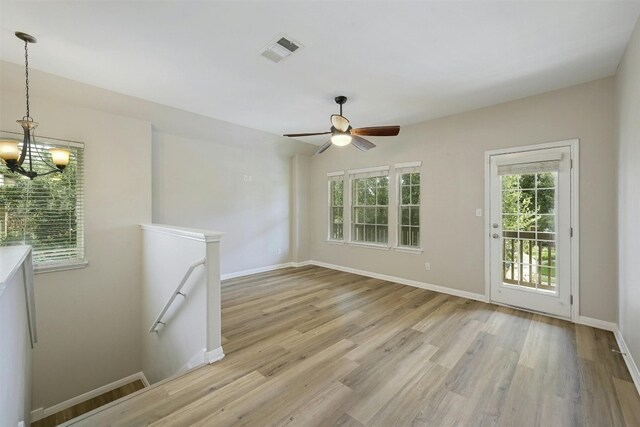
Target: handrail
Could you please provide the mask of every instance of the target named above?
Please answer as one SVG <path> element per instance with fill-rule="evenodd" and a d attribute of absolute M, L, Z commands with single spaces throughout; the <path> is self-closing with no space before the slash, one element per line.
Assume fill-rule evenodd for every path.
<path fill-rule="evenodd" d="M 148 333 L 158 332 L 157 328 L 159 324 L 165 325 L 165 322 L 161 322 L 163 317 L 177 296 L 180 295 L 186 298 L 186 294 L 181 292 L 182 288 L 185 284 L 191 275 L 194 269 L 200 265 L 204 265 L 206 261 L 206 258 L 203 258 L 191 264 L 185 273 L 182 279 L 174 292 L 165 304 L 163 308 L 160 312 L 151 326 Z"/>

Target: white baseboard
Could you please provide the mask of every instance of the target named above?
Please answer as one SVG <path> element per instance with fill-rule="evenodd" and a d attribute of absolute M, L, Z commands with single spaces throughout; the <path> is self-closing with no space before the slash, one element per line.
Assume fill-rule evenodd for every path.
<path fill-rule="evenodd" d="M 626 364 L 638 392 L 640 395 L 640 371 L 632 356 L 620 330 L 617 327 L 614 333 L 617 342 Z"/>
<path fill-rule="evenodd" d="M 211 364 L 224 358 L 225 356 L 222 346 L 208 352 L 204 352 L 204 359 L 206 363 Z"/>
<path fill-rule="evenodd" d="M 226 280 L 246 276 L 266 272 L 274 270 L 297 266 L 292 261 L 287 263 L 279 264 L 252 269 L 235 272 L 231 273 L 221 274 L 221 280 Z"/>
<path fill-rule="evenodd" d="M 137 380 L 141 380 L 145 387 L 149 387 L 149 383 L 143 372 L 138 372 L 127 377 L 123 378 L 80 395 L 55 405 L 48 408 L 39 408 L 31 411 L 31 422 L 34 422 L 52 415 L 78 404 L 125 385 Z"/>
<path fill-rule="evenodd" d="M 292 262 L 292 267 L 296 267 L 296 268 L 305 266 L 312 265 L 312 261 L 310 260 L 306 260 L 308 261 L 296 262 Z"/>
<path fill-rule="evenodd" d="M 579 316 L 579 317 L 576 323 L 600 329 L 609 331 L 614 332 L 618 331 L 618 327 L 616 323 L 601 320 L 584 316 Z"/>
<path fill-rule="evenodd" d="M 297 262 L 291 262 L 231 273 L 221 275 L 221 280 L 225 280 L 235 278 L 286 268 L 295 267 L 302 267 L 312 265 L 351 273 L 401 284 L 424 289 L 466 298 L 485 302 L 489 302 L 487 298 L 484 294 L 478 294 L 437 285 L 430 284 L 394 276 L 386 275 L 323 262 L 312 260 Z"/>
<path fill-rule="evenodd" d="M 412 280 L 399 277 L 370 272 L 353 268 L 312 260 L 305 265 L 314 265 L 335 270 L 341 271 L 397 283 L 414 287 L 451 295 L 480 301 L 487 302 L 487 297 L 483 294 L 474 293 L 422 282 Z"/>

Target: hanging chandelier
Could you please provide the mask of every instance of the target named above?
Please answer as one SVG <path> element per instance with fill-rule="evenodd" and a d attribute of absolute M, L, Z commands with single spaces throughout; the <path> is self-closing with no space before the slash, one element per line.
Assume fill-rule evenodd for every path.
<path fill-rule="evenodd" d="M 5 163 L 7 168 L 12 172 L 26 176 L 32 180 L 37 177 L 47 175 L 54 173 L 61 173 L 69 163 L 69 159 L 70 151 L 59 148 L 52 148 L 48 149 L 49 154 L 42 154 L 47 151 L 45 147 L 38 147 L 35 140 L 34 130 L 39 125 L 30 117 L 29 88 L 28 49 L 28 44 L 37 42 L 36 38 L 28 34 L 16 31 L 15 36 L 24 41 L 25 61 L 26 110 L 26 115 L 20 120 L 15 121 L 23 128 L 24 137 L 21 148 L 16 140 L 0 140 L 0 157 Z M 38 172 L 34 168 L 34 163 L 44 164 L 44 167 L 38 167 Z"/>

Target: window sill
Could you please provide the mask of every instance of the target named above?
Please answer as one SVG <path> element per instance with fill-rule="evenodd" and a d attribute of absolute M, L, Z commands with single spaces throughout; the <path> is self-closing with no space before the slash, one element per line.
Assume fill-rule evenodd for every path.
<path fill-rule="evenodd" d="M 422 248 L 402 247 L 393 247 L 394 251 L 404 253 L 420 254 L 424 253 Z"/>
<path fill-rule="evenodd" d="M 326 243 L 334 245 L 344 245 L 345 243 L 345 241 L 335 240 L 328 239 L 327 241 L 326 239 Z"/>
<path fill-rule="evenodd" d="M 84 268 L 88 266 L 88 260 L 79 260 L 77 261 L 73 261 L 62 263 L 38 265 L 34 265 L 34 274 L 39 274 L 62 271 L 79 269 Z"/>
<path fill-rule="evenodd" d="M 390 247 L 386 245 L 375 244 L 356 242 L 349 242 L 348 245 L 351 246 L 367 248 L 379 250 L 388 250 L 391 248 Z"/>

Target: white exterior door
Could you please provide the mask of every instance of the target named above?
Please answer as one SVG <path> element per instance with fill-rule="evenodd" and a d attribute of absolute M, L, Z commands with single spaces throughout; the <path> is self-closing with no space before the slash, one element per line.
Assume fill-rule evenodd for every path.
<path fill-rule="evenodd" d="M 490 156 L 490 245 L 490 293 L 492 301 L 567 318 L 571 318 L 571 234 L 571 147 L 565 146 Z"/>

